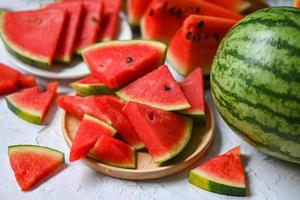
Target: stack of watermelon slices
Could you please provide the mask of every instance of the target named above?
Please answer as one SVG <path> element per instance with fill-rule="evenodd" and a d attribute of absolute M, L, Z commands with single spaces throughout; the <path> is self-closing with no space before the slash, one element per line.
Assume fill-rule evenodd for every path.
<path fill-rule="evenodd" d="M 121 0 L 108 1 L 100 0 L 96 1 L 84 0 L 70 0 L 65 2 L 59 2 L 47 5 L 43 8 L 38 10 L 22 11 L 1 11 L 0 23 L 1 37 L 7 48 L 10 52 L 23 61 L 38 67 L 49 69 L 53 64 L 53 60 L 69 64 L 72 60 L 72 54 L 75 53 L 81 54 L 82 49 L 101 40 L 115 40 L 118 34 L 119 22 L 119 13 L 121 9 Z"/>

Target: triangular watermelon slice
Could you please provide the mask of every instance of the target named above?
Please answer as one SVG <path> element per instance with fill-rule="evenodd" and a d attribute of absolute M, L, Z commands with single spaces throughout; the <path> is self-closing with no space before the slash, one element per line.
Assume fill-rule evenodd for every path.
<path fill-rule="evenodd" d="M 159 164 L 168 160 L 169 160 L 179 154 L 185 147 L 190 139 L 192 130 L 193 122 L 190 118 L 171 112 L 166 111 L 161 109 L 152 107 L 147 105 L 141 104 L 134 102 L 128 102 L 123 110 L 126 115 L 145 145 L 155 162 Z"/>
<path fill-rule="evenodd" d="M 184 82 L 179 83 L 181 89 L 188 101 L 191 106 L 192 107 L 181 111 L 180 110 L 181 113 L 186 114 L 191 116 L 199 122 L 204 122 L 205 120 L 205 109 L 204 88 L 204 79 L 203 75 L 202 70 L 201 68 L 197 68 L 192 72 L 190 73 L 188 77 L 184 80 Z"/>
<path fill-rule="evenodd" d="M 70 84 L 72 85 L 70 85 L 72 88 L 78 95 L 82 96 L 99 95 L 112 94 L 115 92 L 109 88 L 101 81 L 93 76 L 89 76 L 77 81 Z"/>
<path fill-rule="evenodd" d="M 167 46 L 162 43 L 153 41 L 133 40 L 129 41 L 116 41 L 100 43 L 95 45 L 88 48 L 83 51 L 83 57 L 85 61 L 89 67 L 91 71 L 94 76 L 101 80 L 111 88 L 116 88 L 124 85 L 140 77 L 156 68 L 161 65 L 164 61 Z"/>
<path fill-rule="evenodd" d="M 245 196 L 245 187 L 246 189 L 245 181 L 244 168 L 240 156 L 240 147 L 237 147 L 224 154 L 219 156 L 212 159 L 192 170 L 189 174 L 189 181 L 194 185 L 205 190 L 221 194 L 229 195 L 234 196 Z"/>
<path fill-rule="evenodd" d="M 27 191 L 31 189 L 39 182 L 50 175 L 54 174 L 58 170 L 65 164 L 64 158 L 64 154 L 61 152 L 47 147 L 31 145 L 16 145 L 14 146 L 9 146 L 8 149 L 9 158 L 12 169 L 13 170 L 17 181 L 22 190 Z"/>
<path fill-rule="evenodd" d="M 63 31 L 62 31 L 56 51 L 55 56 L 55 60 L 56 60 L 68 63 L 71 62 L 72 56 L 74 49 L 75 40 L 77 35 L 80 19 L 82 12 L 82 4 L 80 1 L 76 2 L 64 2 L 51 4 L 47 7 L 60 9 L 66 12 L 66 19 L 64 25 Z"/>
<path fill-rule="evenodd" d="M 107 123 L 111 124 L 111 122 L 107 116 L 100 107 L 99 105 L 103 104 L 107 100 L 102 96 L 91 96 L 87 97 L 73 96 L 60 96 L 57 100 L 57 104 L 67 112 L 79 119 L 82 119 L 84 116 L 84 114 L 88 114 L 98 118 L 99 119 Z"/>
<path fill-rule="evenodd" d="M 50 105 L 52 101 L 56 96 L 57 89 L 58 85 L 56 81 L 47 85 L 46 91 L 41 91 L 39 87 L 28 88 L 16 93 L 14 93 L 5 97 L 9 108 L 11 111 L 21 118 L 29 122 L 37 124 L 41 124 L 42 123 Z"/>
<path fill-rule="evenodd" d="M 113 127 L 106 123 L 100 120 L 89 115 L 85 115 L 80 123 L 79 127 L 76 132 L 75 136 L 72 143 L 70 154 L 70 161 L 72 162 L 86 156 L 89 151 L 94 145 L 99 137 L 102 135 L 107 135 L 111 137 L 115 135 L 116 131 Z"/>
<path fill-rule="evenodd" d="M 186 109 L 191 107 L 181 90 L 179 86 L 171 74 L 167 66 L 164 65 L 149 73 L 143 77 L 131 83 L 122 89 L 115 93 L 122 98 L 127 101 L 132 101 L 141 103 L 166 110 L 172 111 Z"/>
<path fill-rule="evenodd" d="M 102 135 L 98 140 L 95 145 L 91 150 L 91 156 L 95 159 L 99 161 L 113 166 L 127 168 L 136 168 L 136 157 L 134 148 L 128 145 L 121 141 L 105 135 Z"/>
<path fill-rule="evenodd" d="M 11 12 L 1 11 L 0 27 L 1 31 L 1 36 L 8 50 L 14 54 L 20 59 L 27 63 L 32 64 L 36 66 L 44 68 L 48 68 L 51 66 L 55 53 L 59 38 L 61 34 L 65 17 L 65 12 L 57 9 L 40 9 L 42 10 L 19 11 L 15 12 Z"/>

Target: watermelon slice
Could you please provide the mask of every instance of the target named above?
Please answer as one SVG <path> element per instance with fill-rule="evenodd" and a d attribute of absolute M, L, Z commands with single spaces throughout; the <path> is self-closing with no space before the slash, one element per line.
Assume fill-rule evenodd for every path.
<path fill-rule="evenodd" d="M 245 189 L 246 191 L 244 172 L 243 165 L 240 158 L 240 147 L 237 147 L 224 154 L 219 156 L 212 159 L 192 170 L 189 174 L 189 181 L 194 185 L 205 190 L 221 194 L 229 195 L 234 196 L 245 196 Z"/>
<path fill-rule="evenodd" d="M 64 27 L 59 40 L 55 55 L 55 60 L 56 60 L 68 63 L 71 62 L 72 56 L 72 54 L 74 50 L 74 45 L 77 33 L 81 15 L 82 9 L 82 3 L 80 2 L 64 2 L 62 3 L 55 3 L 48 6 L 51 8 L 55 8 L 60 9 L 66 12 L 66 19 L 64 25 Z"/>
<path fill-rule="evenodd" d="M 166 110 L 172 111 L 186 109 L 191 107 L 181 90 L 179 86 L 171 74 L 167 66 L 164 65 L 149 73 L 143 77 L 131 83 L 122 89 L 115 93 L 126 101 L 132 101 L 141 103 Z"/>
<path fill-rule="evenodd" d="M 123 110 L 126 115 L 131 123 L 134 127 L 137 133 L 142 140 L 155 162 L 159 164 L 168 160 L 169 160 L 177 155 L 184 149 L 188 142 L 190 138 L 193 124 L 192 120 L 184 116 L 156 108 L 146 105 L 133 102 L 128 102 Z"/>
<path fill-rule="evenodd" d="M 298 8 L 300 8 L 300 0 L 294 0 L 294 6 Z"/>
<path fill-rule="evenodd" d="M 209 3 L 205 1 L 193 0 L 184 0 L 186 1 L 178 0 L 154 0 L 150 5 L 143 18 L 141 23 L 141 27 L 142 37 L 146 39 L 158 40 L 167 43 L 169 43 L 186 18 L 192 14 L 222 17 L 230 19 L 238 20 L 242 19 L 243 16 L 237 13 L 223 8 L 214 4 Z"/>
<path fill-rule="evenodd" d="M 112 137 L 116 134 L 116 130 L 108 124 L 100 120 L 89 115 L 85 115 L 80 123 L 79 127 L 76 132 L 71 148 L 70 155 L 70 161 L 72 162 L 77 160 L 86 156 L 89 151 L 95 144 L 99 137 L 104 134 L 109 136 Z"/>
<path fill-rule="evenodd" d="M 127 0 L 127 10 L 128 20 L 131 25 L 135 26 L 139 26 L 142 18 L 148 7 L 152 1 L 153 0 Z"/>
<path fill-rule="evenodd" d="M 36 86 L 36 78 L 34 76 L 30 75 L 23 75 L 23 74 L 19 77 L 18 84 L 19 86 L 23 88 L 28 88 Z"/>
<path fill-rule="evenodd" d="M 97 42 L 99 35 L 102 17 L 103 17 L 103 6 L 102 2 L 98 1 L 82 0 L 83 6 L 83 13 L 82 20 L 79 27 L 79 32 L 76 39 L 75 45 L 75 49 L 76 53 L 81 54 L 82 49 Z"/>
<path fill-rule="evenodd" d="M 250 6 L 250 3 L 245 1 L 246 0 L 204 0 L 206 1 L 217 5 L 233 11 L 238 12 L 244 11 L 246 9 Z"/>
<path fill-rule="evenodd" d="M 89 76 L 85 78 L 75 82 L 71 83 L 71 86 L 74 91 L 76 91 L 77 94 L 81 96 L 99 95 L 102 94 L 102 95 L 109 94 L 113 94 L 114 92 L 114 91 L 110 89 L 101 81 L 93 76 Z"/>
<path fill-rule="evenodd" d="M 51 65 L 53 60 L 60 35 L 62 31 L 63 25 L 65 18 L 65 12 L 60 10 L 54 9 L 44 9 L 40 10 L 22 11 L 14 12 L 10 12 L 2 11 L 0 19 L 0 30 L 2 39 L 6 46 L 8 50 L 14 54 L 20 59 L 27 63 L 32 64 L 39 67 L 45 68 L 49 68 Z"/>
<path fill-rule="evenodd" d="M 126 104 L 119 99 L 119 98 L 112 96 L 106 96 L 106 102 L 100 105 L 99 105 L 104 112 L 108 116 L 111 121 L 113 125 L 117 130 L 125 141 L 129 144 L 136 149 L 140 149 L 144 147 L 144 145 L 142 141 L 134 129 L 134 128 L 129 121 L 127 117 L 123 112 L 122 110 L 125 105 Z"/>
<path fill-rule="evenodd" d="M 197 68 L 183 81 L 185 82 L 179 83 L 180 87 L 188 101 L 191 106 L 191 108 L 180 111 L 181 113 L 186 114 L 191 116 L 198 122 L 205 122 L 205 109 L 204 88 L 204 79 L 201 68 Z"/>
<path fill-rule="evenodd" d="M 52 101 L 56 96 L 57 89 L 58 85 L 56 81 L 47 85 L 46 91 L 41 91 L 39 87 L 38 86 L 22 90 L 22 91 L 15 93 L 12 94 L 5 97 L 9 108 L 11 111 L 21 118 L 29 122 L 37 124 L 41 124 L 42 123 L 50 105 Z"/>
<path fill-rule="evenodd" d="M 218 47 L 221 41 L 225 35 L 233 25 L 237 23 L 237 20 L 206 16 L 194 15 L 190 15 L 184 22 L 183 26 L 179 30 L 173 38 L 169 46 L 167 54 L 167 58 L 177 72 L 185 76 L 196 68 L 200 66 L 204 70 L 205 74 L 209 74 L 212 63 Z"/>
<path fill-rule="evenodd" d="M 106 136 L 107 135 L 102 135 L 98 140 L 95 145 L 91 151 L 91 156 L 95 159 L 99 161 L 113 166 L 127 168 L 136 168 L 136 162 L 135 149 L 119 140 Z"/>
<path fill-rule="evenodd" d="M 17 181 L 22 190 L 27 191 L 33 188 L 39 182 L 50 175 L 51 175 L 58 171 L 65 163 L 64 158 L 64 154 L 61 152 L 47 147 L 31 145 L 17 145 L 13 146 L 9 146 L 8 149 L 9 158 L 12 169 L 13 170 Z"/>
<path fill-rule="evenodd" d="M 111 122 L 104 112 L 101 109 L 99 105 L 100 105 L 106 102 L 105 97 L 101 96 L 91 96 L 87 97 L 71 96 L 60 96 L 57 100 L 57 104 L 67 112 L 79 119 L 82 119 L 84 116 L 84 114 L 88 114 L 98 118 L 106 123 L 111 124 Z"/>
<path fill-rule="evenodd" d="M 114 41 L 110 42 L 100 43 L 88 48 L 83 51 L 83 57 L 85 61 L 89 67 L 94 76 L 101 80 L 111 88 L 116 88 L 124 85 L 140 77 L 156 68 L 164 62 L 165 55 L 167 46 L 159 42 L 152 41 L 134 40 L 130 41 Z"/>

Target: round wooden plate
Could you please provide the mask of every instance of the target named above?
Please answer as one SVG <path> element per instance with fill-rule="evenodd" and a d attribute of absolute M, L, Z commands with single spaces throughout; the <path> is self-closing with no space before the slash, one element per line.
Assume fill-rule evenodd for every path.
<path fill-rule="evenodd" d="M 97 161 L 91 158 L 86 158 L 82 160 L 86 165 L 106 175 L 118 178 L 130 180 L 142 180 L 155 179 L 165 177 L 181 171 L 189 166 L 199 159 L 208 147 L 212 141 L 214 133 L 215 125 L 213 114 L 210 108 L 206 104 L 206 124 L 202 126 L 194 126 L 191 139 L 184 151 L 179 154 L 175 158 L 160 166 L 156 165 L 149 154 L 145 151 L 137 151 L 137 169 L 127 169 L 110 166 Z M 62 127 L 64 136 L 69 146 L 72 144 L 72 139 L 73 139 L 80 122 L 80 121 L 64 111 L 62 118 Z"/>

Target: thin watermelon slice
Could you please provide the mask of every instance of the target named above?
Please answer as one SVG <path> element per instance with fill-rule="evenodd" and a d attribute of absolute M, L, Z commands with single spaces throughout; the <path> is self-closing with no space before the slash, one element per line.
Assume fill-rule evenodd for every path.
<path fill-rule="evenodd" d="M 9 95 L 5 97 L 9 108 L 11 111 L 21 118 L 29 122 L 37 124 L 41 124 L 42 123 L 50 105 L 52 101 L 56 96 L 57 89 L 58 85 L 57 82 L 55 82 L 48 84 L 46 90 L 42 92 L 38 86 L 22 90 L 22 91 L 15 93 Z"/>
<path fill-rule="evenodd" d="M 71 162 L 75 161 L 86 156 L 91 148 L 93 147 L 98 139 L 101 135 L 107 135 L 111 137 L 115 135 L 116 131 L 113 127 L 106 123 L 100 120 L 89 115 L 85 115 L 80 123 L 79 127 L 76 132 L 74 139 L 73 138 L 70 154 L 70 158 L 69 158 Z"/>
<path fill-rule="evenodd" d="M 300 8 L 300 0 L 294 0 L 294 6 L 298 8 Z"/>
<path fill-rule="evenodd" d="M 146 105 L 133 102 L 128 102 L 123 110 L 126 115 L 131 123 L 134 127 L 137 133 L 142 140 L 149 152 L 152 157 L 156 163 L 160 164 L 174 157 L 180 153 L 184 149 L 188 142 L 191 136 L 193 122 L 190 118 L 171 112 L 166 111 Z"/>
<path fill-rule="evenodd" d="M 225 8 L 236 12 L 241 12 L 250 7 L 250 3 L 244 0 L 204 0 L 210 3 L 212 3 Z"/>
<path fill-rule="evenodd" d="M 229 31 L 231 27 L 237 23 L 237 20 L 228 19 L 216 17 L 195 15 L 190 15 L 184 22 L 182 26 L 173 38 L 169 46 L 167 54 L 167 58 L 177 72 L 185 76 L 195 69 L 196 67 L 200 67 L 204 69 L 205 74 L 209 74 L 212 63 L 218 47 L 225 34 Z"/>
<path fill-rule="evenodd" d="M 128 145 L 123 142 L 108 136 L 104 135 L 102 135 L 98 140 L 95 145 L 91 151 L 91 156 L 95 159 L 99 161 L 113 166 L 125 168 L 136 168 L 136 157 L 134 148 Z"/>
<path fill-rule="evenodd" d="M 89 67 L 91 71 L 94 76 L 101 80 L 111 88 L 116 88 L 124 85 L 140 77 L 156 68 L 161 65 L 164 61 L 167 46 L 159 42 L 152 41 L 134 40 L 130 41 L 116 41 L 100 43 L 88 48 L 83 51 L 83 57 L 85 61 Z"/>
<path fill-rule="evenodd" d="M 221 194 L 229 195 L 234 196 L 245 196 L 245 191 L 246 189 L 244 171 L 243 165 L 241 161 L 240 154 L 240 147 L 237 147 L 224 154 L 219 156 L 212 159 L 192 170 L 189 174 L 189 181 L 194 185 L 205 190 Z"/>
<path fill-rule="evenodd" d="M 73 96 L 60 96 L 57 100 L 57 104 L 67 112 L 79 119 L 82 119 L 84 116 L 84 114 L 88 114 L 98 118 L 99 119 L 109 124 L 111 124 L 111 122 L 105 113 L 101 109 L 99 105 L 103 104 L 107 100 L 102 96 L 91 96 L 87 97 Z"/>
<path fill-rule="evenodd" d="M 80 19 L 82 12 L 82 3 L 80 2 L 63 2 L 61 3 L 55 3 L 48 6 L 47 7 L 60 9 L 66 12 L 66 17 L 63 30 L 60 37 L 56 51 L 55 56 L 55 60 L 56 60 L 68 63 L 71 62 L 72 56 L 72 54 L 74 50 L 74 46 L 76 37 L 78 30 Z"/>
<path fill-rule="evenodd" d="M 191 116 L 198 122 L 205 122 L 205 109 L 204 88 L 204 79 L 203 74 L 201 68 L 197 68 L 192 72 L 191 72 L 189 76 L 184 80 L 184 82 L 179 83 L 180 87 L 188 101 L 191 106 L 192 107 L 181 111 L 180 110 L 181 113 L 186 114 Z"/>
<path fill-rule="evenodd" d="M 65 162 L 63 153 L 59 151 L 47 147 L 32 145 L 17 145 L 8 147 L 8 152 L 10 163 L 15 175 L 17 181 L 22 190 L 27 191 L 31 189 L 35 186 L 41 181 L 48 176 L 53 174 L 59 170 L 63 166 Z"/>
<path fill-rule="evenodd" d="M 191 14 L 213 16 L 231 19 L 238 20 L 242 19 L 243 16 L 235 12 L 228 10 L 216 5 L 205 1 L 193 0 L 184 0 L 186 1 L 178 0 L 154 0 L 150 5 L 143 18 L 142 17 L 141 28 L 142 38 L 156 40 L 164 42 L 168 44 L 171 40 L 186 18 Z"/>
<path fill-rule="evenodd" d="M 101 81 L 93 76 L 89 76 L 87 77 L 82 79 L 78 81 L 71 83 L 71 86 L 72 88 L 78 95 L 83 96 L 100 95 L 113 94 L 114 92 L 114 91 L 110 89 Z"/>
<path fill-rule="evenodd" d="M 6 46 L 9 51 L 14 54 L 23 61 L 36 66 L 44 68 L 48 68 L 51 66 L 55 53 L 58 42 L 62 31 L 63 25 L 65 18 L 65 12 L 60 10 L 54 9 L 43 9 L 39 10 L 21 11 L 14 12 L 10 12 L 2 11 L 0 19 L 0 30 L 2 39 Z"/>
<path fill-rule="evenodd" d="M 76 39 L 75 45 L 75 49 L 76 53 L 81 54 L 82 49 L 83 49 L 97 42 L 99 35 L 102 17 L 103 17 L 103 6 L 102 2 L 98 1 L 82 0 L 83 6 L 83 13 L 82 20 L 79 27 L 79 32 Z"/>
<path fill-rule="evenodd" d="M 152 1 L 153 0 L 127 0 L 127 11 L 128 19 L 129 23 L 133 26 L 139 26 L 140 24 L 140 22 L 148 7 Z"/>
<path fill-rule="evenodd" d="M 104 112 L 108 116 L 111 121 L 113 125 L 117 130 L 125 141 L 129 144 L 136 149 L 140 149 L 144 147 L 144 145 L 142 141 L 138 135 L 137 134 L 134 128 L 129 121 L 127 117 L 123 112 L 122 110 L 125 105 L 125 103 L 120 100 L 120 99 L 114 96 L 106 96 L 106 102 L 100 105 L 99 105 Z"/>
<path fill-rule="evenodd" d="M 0 95 L 5 95 L 14 92 L 18 89 L 18 82 L 20 75 L 21 74 L 17 71 L 1 63 L 0 64 Z"/>
<path fill-rule="evenodd" d="M 167 66 L 164 65 L 137 80 L 131 83 L 122 89 L 115 93 L 126 101 L 132 101 L 141 103 L 166 110 L 172 111 L 186 109 L 191 107 L 176 81 L 174 79 L 169 70 Z"/>

